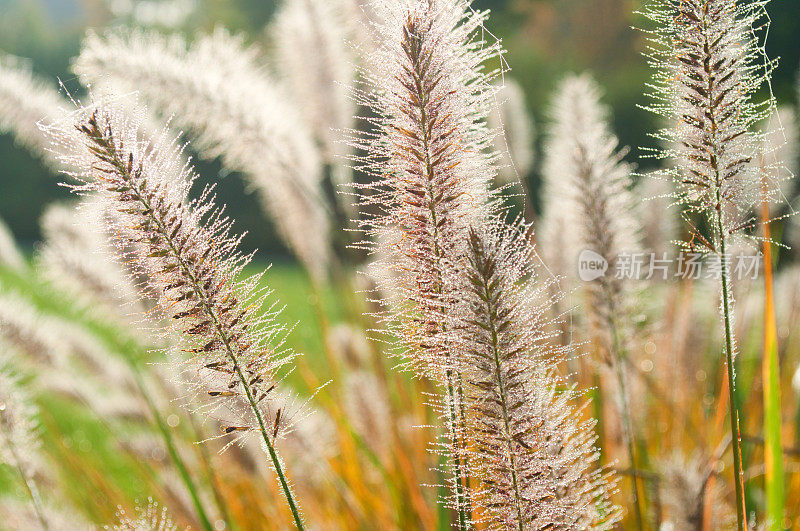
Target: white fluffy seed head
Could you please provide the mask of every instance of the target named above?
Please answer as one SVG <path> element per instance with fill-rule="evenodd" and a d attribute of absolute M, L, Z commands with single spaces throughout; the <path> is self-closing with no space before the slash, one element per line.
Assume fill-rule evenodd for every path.
<path fill-rule="evenodd" d="M 665 459 L 660 460 L 657 464 L 661 477 L 660 495 L 665 515 L 664 524 L 671 525 L 670 529 L 678 530 L 702 527 L 707 504 L 711 510 L 709 516 L 712 527 L 724 529 L 736 527 L 735 510 L 726 502 L 724 488 L 718 482 L 712 492 L 708 492 L 710 475 L 714 472 L 708 470 L 707 461 L 695 456 L 688 456 L 675 452 Z"/>
<path fill-rule="evenodd" d="M 182 336 L 181 348 L 191 354 L 188 362 L 199 378 L 196 391 L 223 410 L 235 412 L 239 421 L 224 428 L 224 434 L 244 435 L 259 428 L 262 421 L 273 426 L 271 438 L 279 437 L 286 425 L 280 413 L 272 410 L 272 392 L 292 356 L 281 349 L 282 327 L 275 322 L 276 311 L 264 306 L 267 293 L 260 283 L 260 275 L 242 279 L 242 271 L 250 259 L 236 251 L 241 239 L 231 235 L 230 222 L 213 204 L 213 196 L 208 188 L 192 201 L 188 195 L 196 176 L 190 168 L 182 165 L 181 147 L 166 137 L 147 139 L 140 131 L 140 121 L 110 104 L 101 102 L 92 107 L 83 108 L 44 129 L 53 139 L 54 147 L 76 170 L 71 176 L 82 183 L 73 188 L 78 192 L 97 194 L 117 215 L 110 219 L 109 229 L 120 257 L 131 264 L 133 274 L 145 281 L 138 286 L 141 296 L 156 297 L 156 315 L 171 322 L 171 328 Z"/>
<path fill-rule="evenodd" d="M 347 23 L 345 22 L 343 2 L 335 0 L 288 0 L 283 3 L 270 28 L 270 33 L 275 49 L 275 60 L 288 89 L 320 146 L 323 157 L 331 165 L 343 165 L 347 154 L 347 144 L 340 140 L 342 131 L 351 128 L 355 113 L 355 105 L 348 91 L 355 75 L 353 60 L 346 44 Z"/>
<path fill-rule="evenodd" d="M 243 40 L 220 29 L 201 37 L 190 45 L 178 36 L 165 37 L 153 32 L 121 30 L 101 37 L 91 32 L 84 41 L 82 50 L 74 65 L 74 70 L 85 83 L 104 93 L 125 95 L 134 92 L 158 114 L 190 132 L 202 156 L 209 158 L 221 156 L 227 168 L 244 173 L 260 194 L 282 237 L 310 272 L 317 277 L 325 276 L 330 256 L 329 225 L 321 186 L 322 172 L 320 156 L 306 124 L 284 91 L 260 66 L 258 49 L 244 45 Z"/>
<path fill-rule="evenodd" d="M 67 353 L 66 345 L 59 341 L 57 335 L 53 334 L 53 321 L 47 319 L 39 313 L 26 301 L 14 295 L 4 293 L 0 295 L 0 337 L 7 343 L 24 352 L 34 365 L 59 368 L 65 363 Z"/>
<path fill-rule="evenodd" d="M 447 319 L 448 287 L 444 284 L 445 272 L 459 256 L 459 240 L 463 243 L 469 221 L 486 215 L 490 184 L 494 176 L 490 146 L 492 136 L 485 123 L 495 89 L 490 82 L 494 73 L 484 71 L 484 61 L 500 53 L 498 45 L 486 44 L 477 36 L 486 15 L 468 9 L 469 4 L 462 0 L 408 1 L 375 3 L 378 23 L 375 27 L 381 45 L 365 58 L 367 86 L 356 92 L 361 102 L 371 108 L 374 116 L 366 118 L 370 131 L 359 135 L 354 146 L 367 154 L 355 162 L 375 179 L 372 183 L 360 188 L 363 211 L 372 213 L 359 224 L 373 242 L 367 246 L 388 262 L 374 269 L 386 275 L 377 281 L 379 289 L 397 299 L 386 322 L 400 322 L 397 335 L 410 351 L 409 363 L 436 379 L 443 378 L 447 363 L 436 332 Z"/>
<path fill-rule="evenodd" d="M 19 468 L 26 476 L 32 476 L 35 467 L 37 450 L 40 444 L 37 432 L 37 423 L 36 419 L 38 412 L 32 398 L 21 383 L 18 376 L 12 370 L 8 359 L 4 355 L 0 360 L 0 433 L 0 458 L 3 462 Z"/>
<path fill-rule="evenodd" d="M 568 269 L 556 272 L 576 281 L 579 256 L 585 251 L 591 251 L 606 261 L 608 268 L 606 274 L 584 285 L 590 297 L 587 309 L 606 351 L 611 348 L 611 339 L 606 333 L 612 319 L 617 327 L 631 321 L 626 315 L 631 303 L 628 285 L 615 275 L 623 256 L 641 252 L 640 227 L 635 217 L 636 205 L 630 192 L 632 167 L 622 160 L 625 154 L 608 125 L 608 109 L 600 102 L 600 89 L 588 74 L 567 77 L 559 87 L 551 110 L 553 122 L 546 143 L 544 168 L 545 182 L 544 187 L 547 209 L 543 217 L 545 240 L 541 242 L 546 262 L 565 264 Z"/>
<path fill-rule="evenodd" d="M 178 531 L 179 527 L 174 523 L 169 515 L 166 507 L 162 507 L 152 499 L 148 499 L 147 505 L 137 505 L 132 514 L 128 514 L 122 507 L 119 508 L 117 516 L 118 522 L 109 528 L 114 531 Z"/>
<path fill-rule="evenodd" d="M 467 430 L 472 474 L 482 486 L 476 490 L 474 501 L 485 511 L 488 529 L 570 529 L 577 528 L 610 529 L 619 520 L 619 509 L 609 501 L 614 488 L 614 479 L 596 466 L 598 452 L 595 446 L 594 423 L 582 419 L 581 408 L 574 405 L 575 392 L 564 388 L 564 382 L 555 376 L 558 365 L 573 349 L 556 345 L 549 310 L 554 301 L 549 296 L 549 284 L 537 280 L 534 255 L 528 226 L 495 220 L 482 227 L 473 227 L 467 252 L 468 259 L 459 275 L 462 284 L 459 323 L 454 332 L 458 347 L 464 353 L 463 370 L 467 411 Z"/>
<path fill-rule="evenodd" d="M 24 501 L 6 498 L 0 500 L 0 512 L 3 516 L 3 525 L 11 529 L 41 529 L 41 519 L 34 506 L 30 501 Z M 54 531 L 80 531 L 96 529 L 94 524 L 87 521 L 84 516 L 70 507 L 51 505 L 47 504 L 40 508 L 49 530 Z"/>
<path fill-rule="evenodd" d="M 110 213 L 98 197 L 87 195 L 77 203 L 51 205 L 45 211 L 40 222 L 45 241 L 36 254 L 36 263 L 43 276 L 57 285 L 87 302 L 99 302 L 116 313 L 121 317 L 141 310 L 138 293 L 123 267 L 114 257 L 114 250 L 107 233 Z"/>
<path fill-rule="evenodd" d="M 48 122 L 56 118 L 68 106 L 55 88 L 37 77 L 32 71 L 29 64 L 24 60 L 16 57 L 0 54 L 0 133 L 10 132 L 19 144 L 23 146 L 36 156 L 41 158 L 50 167 L 56 171 L 61 169 L 56 158 L 47 151 L 48 142 L 41 134 L 37 126 L 40 121 Z"/>
<path fill-rule="evenodd" d="M 534 134 L 534 124 L 533 119 L 527 109 L 523 90 L 517 82 L 506 75 L 499 87 L 496 97 L 497 105 L 488 116 L 488 121 L 490 128 L 498 132 L 494 138 L 493 149 L 501 155 L 497 163 L 498 172 L 497 176 L 498 184 L 518 184 L 520 179 L 525 179 L 533 166 L 534 160 L 533 142 Z"/>
<path fill-rule="evenodd" d="M 769 79 L 775 64 L 766 58 L 761 39 L 769 24 L 765 8 L 768 1 L 716 0 L 695 0 L 683 2 L 668 0 L 650 0 L 645 5 L 644 14 L 654 25 L 647 53 L 649 61 L 655 72 L 650 88 L 653 102 L 648 108 L 664 118 L 669 125 L 655 135 L 666 148 L 653 154 L 674 165 L 665 172 L 676 184 L 676 199 L 694 228 L 701 224 L 695 217 L 704 218 L 712 230 L 704 235 L 692 228 L 692 243 L 714 249 L 719 239 L 753 228 L 756 222 L 752 209 L 764 196 L 773 197 L 780 191 L 777 183 L 762 174 L 755 163 L 764 136 L 754 126 L 772 112 L 775 106 L 772 96 L 760 101 L 757 94 Z"/>

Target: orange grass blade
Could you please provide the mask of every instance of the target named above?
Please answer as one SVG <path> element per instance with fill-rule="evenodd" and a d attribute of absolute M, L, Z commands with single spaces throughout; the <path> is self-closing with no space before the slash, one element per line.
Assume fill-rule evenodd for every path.
<path fill-rule="evenodd" d="M 782 458 L 781 437 L 781 412 L 780 373 L 777 344 L 777 330 L 774 304 L 773 281 L 772 246 L 770 241 L 769 206 L 766 200 L 762 203 L 762 219 L 764 223 L 764 240 L 763 244 L 765 293 L 764 316 L 764 337 L 762 367 L 762 385 L 763 391 L 765 484 L 767 501 L 767 521 L 768 529 L 780 530 L 783 518 L 785 495 L 784 474 Z"/>

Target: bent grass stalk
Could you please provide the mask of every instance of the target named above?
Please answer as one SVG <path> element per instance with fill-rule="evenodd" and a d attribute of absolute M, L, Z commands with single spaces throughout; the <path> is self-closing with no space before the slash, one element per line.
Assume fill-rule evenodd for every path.
<path fill-rule="evenodd" d="M 242 282 L 235 280 L 246 260 L 234 252 L 238 240 L 229 238 L 229 221 L 213 210 L 207 193 L 191 204 L 186 204 L 186 195 L 195 176 L 185 168 L 176 170 L 175 145 L 141 143 L 136 122 L 126 118 L 114 108 L 103 106 L 77 122 L 78 136 L 58 125 L 45 128 L 53 137 L 57 147 L 68 148 L 64 161 L 74 160 L 82 171 L 74 176 L 84 181 L 77 189 L 98 191 L 124 215 L 117 225 L 117 242 L 121 249 L 134 245 L 131 255 L 139 268 L 149 274 L 147 282 L 159 296 L 159 310 L 172 318 L 195 347 L 187 350 L 196 354 L 190 361 L 202 364 L 199 370 L 209 370 L 208 379 L 221 373 L 228 386 L 226 391 L 209 390 L 207 394 L 240 409 L 242 424 L 225 428 L 224 433 L 239 435 L 255 429 L 259 431 L 298 530 L 304 528 L 297 505 L 274 445 L 281 427 L 281 409 L 276 412 L 274 429 L 268 430 L 259 404 L 275 386 L 267 387 L 287 360 L 264 343 L 276 333 L 276 329 L 265 327 L 271 315 L 261 317 L 253 313 L 258 307 L 255 279 Z M 83 108 L 78 114 L 90 112 Z"/>
<path fill-rule="evenodd" d="M 204 288 L 198 281 L 193 271 L 183 258 L 172 239 L 168 236 L 169 232 L 161 220 L 152 214 L 154 210 L 148 200 L 136 189 L 132 188 L 134 194 L 145 210 L 152 213 L 148 216 L 158 227 L 158 232 L 166 237 L 164 239 L 177 262 L 184 276 L 188 279 L 196 295 L 198 295 L 208 317 L 213 321 L 213 325 L 222 341 L 227 355 L 232 363 L 237 376 L 246 394 L 247 400 L 258 422 L 258 426 L 285 495 L 298 529 L 304 529 L 296 504 L 283 471 L 282 467 L 268 434 L 260 409 L 257 405 L 248 379 L 244 375 L 239 361 L 231 346 L 231 340 L 227 332 L 222 326 L 219 319 L 211 305 Z M 112 163 L 120 172 L 125 172 L 127 167 L 118 157 L 117 153 L 113 148 L 113 139 L 106 140 L 101 136 L 93 136 L 100 148 L 107 147 L 106 153 L 111 157 Z M 87 133 L 97 135 L 102 135 L 96 125 L 89 121 L 90 125 L 96 126 Z"/>

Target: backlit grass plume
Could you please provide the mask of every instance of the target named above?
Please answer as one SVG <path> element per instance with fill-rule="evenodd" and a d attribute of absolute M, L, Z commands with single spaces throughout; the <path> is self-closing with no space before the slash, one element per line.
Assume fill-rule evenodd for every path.
<path fill-rule="evenodd" d="M 459 528 L 465 528 L 469 517 L 465 493 L 466 465 L 460 462 L 462 407 L 459 353 L 450 344 L 451 309 L 458 294 L 453 291 L 451 270 L 462 257 L 461 250 L 470 221 L 484 216 L 493 172 L 488 146 L 492 138 L 484 124 L 493 90 L 482 63 L 499 52 L 499 47 L 482 42 L 477 35 L 485 16 L 470 9 L 467 0 L 407 0 L 376 3 L 380 47 L 367 57 L 366 77 L 369 87 L 357 94 L 373 111 L 374 117 L 366 119 L 373 128 L 355 143 L 367 153 L 360 161 L 375 181 L 361 188 L 362 209 L 373 215 L 360 223 L 375 243 L 371 249 L 391 260 L 386 265 L 387 277 L 377 282 L 386 292 L 396 294 L 398 301 L 385 317 L 405 348 L 409 366 L 446 389 L 442 407 L 447 420 L 453 469 L 455 474 L 452 504 L 459 512 Z M 387 249 L 383 243 L 398 242 Z"/>
<path fill-rule="evenodd" d="M 725 239 L 755 223 L 751 216 L 751 206 L 760 202 L 762 197 L 761 176 L 749 163 L 755 159 L 762 135 L 755 126 L 773 110 L 773 99 L 757 100 L 756 93 L 768 79 L 774 64 L 766 58 L 759 37 L 765 23 L 767 1 L 692 0 L 683 2 L 655 0 L 648 2 L 645 14 L 655 26 L 651 36 L 648 59 L 655 72 L 650 94 L 653 100 L 650 110 L 666 118 L 671 125 L 658 132 L 655 136 L 671 149 L 657 153 L 664 159 L 672 159 L 675 163 L 668 173 L 677 186 L 677 198 L 688 216 L 699 215 L 710 226 L 711 238 L 694 230 L 695 244 L 717 249 L 719 234 Z M 772 185 L 767 192 L 774 193 L 776 188 Z"/>
<path fill-rule="evenodd" d="M 25 60 L 0 53 L 0 133 L 11 132 L 17 143 L 23 146 L 36 156 L 41 157 L 44 162 L 56 171 L 60 169 L 58 162 L 47 150 L 47 142 L 38 130 L 37 121 L 55 119 L 65 107 L 65 101 L 58 93 L 55 87 L 50 86 L 32 72 L 30 66 Z"/>
<path fill-rule="evenodd" d="M 492 174 L 489 156 L 483 153 L 490 138 L 483 122 L 491 90 L 480 64 L 493 53 L 493 47 L 472 44 L 473 32 L 482 24 L 482 15 L 465 13 L 467 3 L 459 0 L 412 1 L 381 3 L 385 44 L 369 60 L 376 68 L 370 79 L 372 91 L 359 93 L 379 117 L 370 120 L 378 132 L 367 133 L 356 143 L 369 154 L 361 161 L 377 182 L 362 187 L 361 200 L 367 210 L 377 213 L 361 224 L 375 242 L 385 241 L 388 249 L 374 248 L 389 257 L 390 282 L 410 305 L 402 334 L 407 345 L 416 347 L 409 352 L 412 365 L 422 373 L 442 382 L 449 367 L 446 357 L 431 339 L 440 328 L 440 318 L 447 308 L 446 272 L 458 259 L 459 245 L 471 220 L 482 216 Z"/>
<path fill-rule="evenodd" d="M 708 463 L 695 456 L 689 457 L 676 452 L 658 464 L 661 477 L 659 489 L 665 520 L 662 525 L 670 525 L 672 529 L 731 529 L 736 525 L 734 510 L 725 500 L 723 486 L 709 481 L 714 473 L 709 467 Z M 709 511 L 705 511 L 708 498 L 710 501 Z"/>
<path fill-rule="evenodd" d="M 88 194 L 77 204 L 63 205 L 59 204 L 48 206 L 41 219 L 41 228 L 45 241 L 36 254 L 36 263 L 44 277 L 78 297 L 103 304 L 106 308 L 119 313 L 120 317 L 141 310 L 136 287 L 120 264 L 113 260 L 113 246 L 108 240 L 108 213 L 102 199 Z"/>
<path fill-rule="evenodd" d="M 72 176 L 83 183 L 74 187 L 76 192 L 97 193 L 121 215 L 113 219 L 111 230 L 121 254 L 147 279 L 147 285 L 140 288 L 156 295 L 158 312 L 184 337 L 184 349 L 191 354 L 190 363 L 198 375 L 207 399 L 216 400 L 222 410 L 238 413 L 237 423 L 224 426 L 223 433 L 247 435 L 250 431 L 259 434 L 276 472 L 298 528 L 303 524 L 281 462 L 275 450 L 275 444 L 287 427 L 287 419 L 272 403 L 275 386 L 290 358 L 272 343 L 280 332 L 271 313 L 261 313 L 265 294 L 258 286 L 259 276 L 238 280 L 249 259 L 236 253 L 239 238 L 230 235 L 230 223 L 220 211 L 214 210 L 208 189 L 193 202 L 187 197 L 196 175 L 181 163 L 180 146 L 159 139 L 154 145 L 143 140 L 136 120 L 107 104 L 95 108 L 82 109 L 46 129 L 66 162 L 80 169 Z"/>
<path fill-rule="evenodd" d="M 330 255 L 329 224 L 321 188 L 322 171 L 319 153 L 307 127 L 291 101 L 259 65 L 257 48 L 244 46 L 242 39 L 218 30 L 189 44 L 177 36 L 165 37 L 153 32 L 121 31 L 103 37 L 90 33 L 84 41 L 82 50 L 74 65 L 75 72 L 96 90 L 112 94 L 136 93 L 150 108 L 192 134 L 194 145 L 206 159 L 221 156 L 227 168 L 244 173 L 259 192 L 282 237 L 310 272 L 317 277 L 324 276 Z"/>
<path fill-rule="evenodd" d="M 545 146 L 546 158 L 544 162 L 545 191 L 548 201 L 542 223 L 560 225 L 563 231 L 558 233 L 560 241 L 553 241 L 551 245 L 560 245 L 572 249 L 564 252 L 575 262 L 565 264 L 570 270 L 561 272 L 574 277 L 579 254 L 584 250 L 594 251 L 608 262 L 608 274 L 584 286 L 590 295 L 588 309 L 595 329 L 602 333 L 602 346 L 607 353 L 613 353 L 613 339 L 609 331 L 608 322 L 616 318 L 618 327 L 628 326 L 619 319 L 630 304 L 629 287 L 615 274 L 621 255 L 640 252 L 638 224 L 634 219 L 636 205 L 629 191 L 632 167 L 621 159 L 626 152 L 619 148 L 618 140 L 609 129 L 607 109 L 601 104 L 599 87 L 588 74 L 571 76 L 564 80 L 557 89 L 551 112 L 553 122 Z"/>
<path fill-rule="evenodd" d="M 537 285 L 532 265 L 534 254 L 527 228 L 523 225 L 504 226 L 501 222 L 493 222 L 484 227 L 472 229 L 469 236 L 468 259 L 461 276 L 463 284 L 461 325 L 457 328 L 461 347 L 465 353 L 464 368 L 468 414 L 468 428 L 474 476 L 482 483 L 474 500 L 487 514 L 488 529 L 611 529 L 620 518 L 620 510 L 609 501 L 614 486 L 611 477 L 595 469 L 599 454 L 595 447 L 594 422 L 581 419 L 581 409 L 573 407 L 574 394 L 555 374 L 556 367 L 569 349 L 555 346 L 548 309 L 550 301 L 545 284 Z"/>
<path fill-rule="evenodd" d="M 33 505 L 9 497 L 0 499 L 0 512 L 3 516 L 3 524 L 8 529 L 23 529 L 30 530 L 42 528 L 42 521 Z M 63 531 L 88 530 L 95 529 L 95 526 L 80 513 L 69 507 L 48 504 L 43 507 L 44 520 L 47 522 L 47 531 Z"/>
<path fill-rule="evenodd" d="M 533 119 L 527 109 L 523 89 L 516 81 L 506 76 L 499 88 L 497 96 L 497 107 L 488 115 L 489 123 L 498 133 L 494 138 L 493 146 L 496 152 L 502 154 L 498 163 L 498 180 L 500 184 L 515 184 L 526 179 L 534 163 L 533 139 L 534 135 L 534 124 Z"/>
<path fill-rule="evenodd" d="M 762 144 L 762 134 L 756 131 L 756 124 L 775 108 L 773 98 L 758 99 L 757 93 L 768 80 L 774 64 L 767 59 L 760 38 L 767 26 L 766 1 L 710 0 L 652 0 L 646 4 L 644 14 L 653 24 L 648 59 L 655 72 L 654 81 L 651 85 L 652 111 L 666 118 L 670 125 L 657 135 L 670 149 L 660 153 L 661 157 L 675 163 L 668 173 L 677 185 L 677 198 L 691 227 L 691 239 L 685 246 L 710 252 L 721 258 L 721 304 L 725 341 L 738 527 L 745 528 L 744 500 L 738 414 L 735 397 L 735 365 L 736 345 L 733 329 L 733 298 L 728 257 L 732 237 L 755 225 L 754 206 L 764 199 L 775 195 L 778 187 L 753 164 Z"/>
<path fill-rule="evenodd" d="M 571 251 L 551 251 L 576 261 L 566 264 L 573 271 L 577 270 L 577 261 L 587 251 L 600 257 L 609 265 L 606 274 L 580 286 L 588 296 L 586 306 L 594 337 L 606 364 L 616 373 L 615 391 L 623 424 L 630 465 L 635 469 L 636 463 L 626 380 L 625 362 L 632 333 L 632 296 L 629 282 L 619 271 L 625 257 L 640 252 L 639 229 L 634 219 L 636 205 L 629 191 L 631 167 L 621 159 L 626 152 L 619 149 L 617 138 L 612 134 L 607 123 L 607 110 L 601 105 L 599 88 L 588 75 L 568 77 L 559 87 L 552 109 L 554 122 L 547 141 L 545 167 L 547 203 L 546 224 L 560 224 L 563 230 L 553 233 L 543 244 L 569 247 Z M 638 526 L 642 528 L 637 479 L 634 475 L 632 491 Z"/>
<path fill-rule="evenodd" d="M 299 110 L 305 117 L 320 146 L 323 157 L 331 165 L 343 165 L 347 144 L 341 141 L 341 131 L 351 127 L 355 114 L 355 105 L 347 90 L 355 75 L 353 60 L 347 46 L 347 25 L 344 15 L 344 1 L 318 0 L 285 0 L 270 27 L 270 34 L 275 46 L 275 60 Z"/>

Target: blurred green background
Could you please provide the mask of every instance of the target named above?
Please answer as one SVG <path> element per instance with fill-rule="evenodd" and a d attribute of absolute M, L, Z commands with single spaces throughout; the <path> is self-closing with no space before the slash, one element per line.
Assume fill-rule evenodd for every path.
<path fill-rule="evenodd" d="M 547 119 L 547 104 L 553 89 L 565 72 L 590 70 L 606 90 L 606 101 L 612 106 L 614 127 L 623 144 L 634 147 L 629 156 L 633 161 L 639 159 L 640 147 L 653 144 L 646 133 L 656 128 L 653 115 L 637 107 L 648 102 L 642 91 L 650 73 L 641 54 L 644 44 L 643 34 L 633 28 L 644 24 L 635 13 L 642 0 L 476 0 L 475 8 L 492 10 L 487 29 L 504 43 L 512 76 L 520 82 L 526 93 L 528 105 L 540 134 Z M 82 36 L 87 28 L 101 29 L 116 22 L 111 8 L 122 0 L 0 0 L 0 51 L 32 59 L 34 71 L 54 81 L 60 80 L 69 92 L 80 94 L 81 88 L 70 71 L 70 59 L 77 54 Z M 4 219 L 22 245 L 30 249 L 39 237 L 38 218 L 45 204 L 54 200 L 68 198 L 68 192 L 57 185 L 57 179 L 25 151 L 16 147 L 10 135 L 0 135 L 0 218 Z M 274 259 L 288 258 L 288 254 L 276 237 L 253 195 L 248 193 L 241 179 L 234 178 L 216 163 L 197 163 L 202 180 L 218 182 L 218 200 L 228 204 L 237 221 L 237 228 L 248 232 L 244 245 Z M 781 59 L 773 81 L 773 89 L 780 103 L 794 105 L 797 66 L 800 61 L 800 0 L 773 0 L 768 7 L 772 22 L 767 48 L 769 57 Z M 198 7 L 190 19 L 186 20 L 181 30 L 190 33 L 220 24 L 268 47 L 263 31 L 278 3 L 272 0 L 197 0 Z M 528 178 L 535 195 L 538 170 L 535 166 Z"/>

